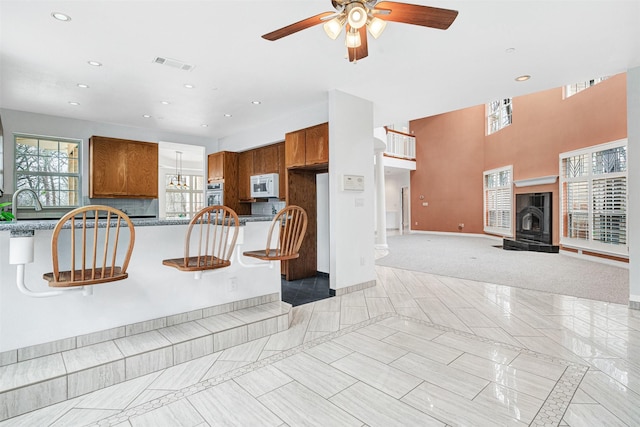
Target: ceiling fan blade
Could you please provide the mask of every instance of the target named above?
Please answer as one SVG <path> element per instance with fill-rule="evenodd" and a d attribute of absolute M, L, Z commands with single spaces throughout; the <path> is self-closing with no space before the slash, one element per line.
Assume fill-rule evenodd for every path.
<path fill-rule="evenodd" d="M 445 30 L 451 25 L 458 15 L 458 11 L 419 5 L 387 1 L 383 1 L 376 4 L 375 9 L 389 9 L 391 12 L 387 14 L 376 14 L 377 17 L 386 21 L 392 21 L 428 27 Z"/>
<path fill-rule="evenodd" d="M 335 14 L 335 12 L 324 12 L 284 27 L 269 33 L 263 35 L 262 38 L 267 40 L 274 41 L 286 36 L 293 34 L 297 32 L 311 27 L 320 24 L 324 22 L 322 18 Z"/>
<path fill-rule="evenodd" d="M 361 41 L 361 45 L 356 48 L 348 48 L 349 62 L 354 62 L 358 60 L 362 59 L 368 56 L 367 31 L 366 26 L 362 26 L 359 30 Z M 346 26 L 347 31 L 349 31 L 350 27 L 348 23 Z"/>

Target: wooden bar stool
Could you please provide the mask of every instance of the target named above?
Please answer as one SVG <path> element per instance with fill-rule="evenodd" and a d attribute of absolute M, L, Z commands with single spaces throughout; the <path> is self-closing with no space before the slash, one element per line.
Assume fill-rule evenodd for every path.
<path fill-rule="evenodd" d="M 183 257 L 163 260 L 162 264 L 183 271 L 199 272 L 227 267 L 231 265 L 230 259 L 234 250 L 239 230 L 239 220 L 235 211 L 225 206 L 216 205 L 207 207 L 198 212 L 190 222 L 187 232 Z M 192 236 L 198 239 L 193 246 L 198 246 L 194 254 L 192 248 Z"/>
<path fill-rule="evenodd" d="M 289 205 L 276 214 L 272 222 L 268 235 L 266 246 L 265 250 L 243 251 L 244 256 L 252 257 L 267 261 L 283 261 L 298 258 L 299 254 L 299 250 L 305 235 L 308 221 L 306 211 L 301 207 L 294 205 Z M 274 230 L 279 230 L 279 234 L 278 243 L 276 248 L 271 248 L 272 235 Z"/>
<path fill-rule="evenodd" d="M 127 269 L 134 245 L 135 239 L 135 232 L 133 224 L 128 216 L 121 211 L 112 207 L 99 205 L 89 205 L 72 210 L 61 218 L 55 226 L 52 237 L 52 250 L 53 272 L 44 274 L 43 278 L 48 281 L 50 287 L 67 287 L 92 285 L 121 280 L 128 278 Z M 60 271 L 60 257 L 63 247 L 59 235 L 67 223 L 71 232 L 68 252 L 70 260 L 70 270 Z M 129 240 L 125 250 L 118 252 L 118 246 L 122 240 Z M 124 229 L 128 229 L 128 236 L 123 235 L 121 239 L 121 233 Z M 106 227 L 99 227 L 100 222 L 106 222 Z"/>

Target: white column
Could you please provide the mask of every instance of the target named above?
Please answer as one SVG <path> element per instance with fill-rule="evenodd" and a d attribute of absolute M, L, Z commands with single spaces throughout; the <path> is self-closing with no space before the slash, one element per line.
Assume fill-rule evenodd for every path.
<path fill-rule="evenodd" d="M 344 289 L 353 286 L 372 286 L 376 281 L 374 250 L 374 171 L 371 164 L 373 149 L 373 102 L 333 89 L 329 94 L 329 166 L 330 254 L 330 287 L 339 295 Z M 364 191 L 344 190 L 344 176 L 353 176 L 362 177 L 364 184 Z"/>
<path fill-rule="evenodd" d="M 629 251 L 629 284 L 630 296 L 629 307 L 640 310 L 640 120 L 637 119 L 640 115 L 640 66 L 627 71 L 627 108 L 628 166 L 628 206 L 627 219 Z"/>
<path fill-rule="evenodd" d="M 376 204 L 376 234 L 375 245 L 376 249 L 388 249 L 386 231 L 386 209 L 385 186 L 384 161 L 384 155 L 383 157 L 384 148 L 375 152 L 375 192 L 376 196 L 375 200 Z"/>

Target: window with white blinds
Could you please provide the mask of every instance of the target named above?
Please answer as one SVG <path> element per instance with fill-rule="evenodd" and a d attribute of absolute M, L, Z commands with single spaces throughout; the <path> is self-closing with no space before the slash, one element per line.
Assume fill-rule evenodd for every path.
<path fill-rule="evenodd" d="M 565 245 L 614 253 L 615 254 L 628 255 L 626 218 L 627 212 L 627 140 L 618 141 L 560 155 L 561 223 L 561 243 Z"/>
<path fill-rule="evenodd" d="M 502 168 L 484 172 L 484 231 L 489 233 L 507 236 L 512 236 L 512 166 Z"/>

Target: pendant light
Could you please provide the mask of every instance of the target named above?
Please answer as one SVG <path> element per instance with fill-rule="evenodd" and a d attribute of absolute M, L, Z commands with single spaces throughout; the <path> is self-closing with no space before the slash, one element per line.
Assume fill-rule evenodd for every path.
<path fill-rule="evenodd" d="M 183 183 L 182 177 L 183 179 L 182 170 L 182 151 L 176 151 L 176 173 L 171 179 L 170 183 L 168 184 L 168 188 L 183 189 L 189 189 L 188 185 L 186 183 L 186 178 Z M 175 182 L 174 180 L 175 177 Z"/>

